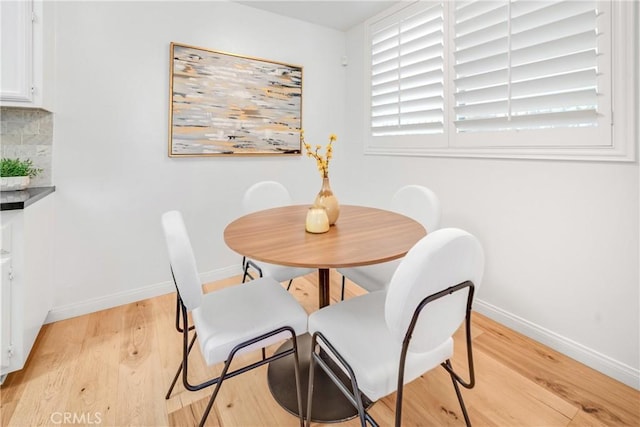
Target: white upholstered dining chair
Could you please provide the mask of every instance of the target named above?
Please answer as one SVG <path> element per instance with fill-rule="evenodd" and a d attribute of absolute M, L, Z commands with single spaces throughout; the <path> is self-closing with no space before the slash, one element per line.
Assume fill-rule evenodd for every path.
<path fill-rule="evenodd" d="M 262 181 L 253 185 L 245 192 L 242 203 L 244 215 L 261 210 L 290 205 L 292 204 L 291 196 L 285 186 L 278 182 L 274 181 Z M 242 263 L 243 271 L 243 277 L 242 281 L 245 282 L 248 277 L 254 279 L 249 270 L 254 268 L 258 273 L 259 277 L 271 277 L 280 282 L 288 281 L 287 291 L 289 289 L 294 278 L 300 277 L 316 271 L 310 268 L 293 267 L 274 264 L 248 259 L 243 257 Z"/>
<path fill-rule="evenodd" d="M 313 335 L 308 401 L 312 403 L 313 387 L 313 365 L 319 364 L 323 369 L 332 372 L 325 359 L 319 356 L 320 349 L 331 357 L 351 379 L 353 394 L 345 387 L 340 388 L 358 410 L 361 426 L 377 424 L 363 406 L 361 392 L 373 402 L 397 391 L 395 426 L 400 427 L 402 419 L 403 386 L 428 371 L 440 365 L 450 374 L 466 424 L 470 422 L 458 384 L 471 389 L 475 383 L 471 342 L 470 321 L 474 293 L 480 286 L 484 268 L 484 255 L 480 244 L 474 236 L 460 229 L 446 228 L 430 233 L 419 241 L 405 256 L 394 274 L 388 289 L 369 293 L 323 308 L 309 316 L 309 333 Z M 453 335 L 464 320 L 466 328 L 466 341 L 469 381 L 465 381 L 453 370 L 450 360 L 454 352 Z M 330 372 L 335 381 L 340 381 Z M 311 413 L 310 404 L 306 410 Z"/>
<path fill-rule="evenodd" d="M 166 241 L 173 278 L 177 291 L 179 311 L 175 325 L 183 333 L 182 348 L 182 361 L 166 395 L 168 400 L 181 372 L 184 386 L 189 392 L 216 385 L 200 422 L 200 427 L 204 424 L 224 380 L 258 367 L 277 359 L 293 355 L 295 362 L 295 369 L 300 425 L 303 426 L 302 405 L 298 363 L 297 336 L 307 332 L 307 313 L 278 282 L 268 277 L 257 279 L 247 284 L 231 286 L 208 293 L 203 293 L 191 245 L 181 213 L 177 211 L 169 211 L 162 216 L 162 224 Z M 198 384 L 191 384 L 188 379 L 189 354 L 197 338 L 202 355 L 208 366 L 225 362 L 221 374 L 217 377 Z M 236 369 L 230 372 L 229 368 L 235 356 L 285 340 L 290 338 L 294 344 L 291 349 Z M 195 327 L 190 341 L 189 334 L 194 328 L 190 326 L 190 316 Z"/>
<path fill-rule="evenodd" d="M 406 185 L 399 189 L 394 195 L 391 201 L 390 210 L 407 216 L 417 221 L 429 232 L 435 231 L 439 227 L 441 212 L 440 203 L 436 194 L 428 188 L 420 185 Z M 383 289 L 388 285 L 394 272 L 400 263 L 400 259 L 387 262 L 363 266 L 336 269 L 342 276 L 341 299 L 344 299 L 345 285 L 345 277 L 366 290 L 371 292 Z"/>

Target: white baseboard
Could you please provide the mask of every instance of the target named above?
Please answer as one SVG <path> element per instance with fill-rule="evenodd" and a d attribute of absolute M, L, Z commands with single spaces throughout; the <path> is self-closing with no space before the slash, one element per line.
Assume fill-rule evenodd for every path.
<path fill-rule="evenodd" d="M 474 303 L 474 310 L 520 333 L 582 363 L 635 389 L 640 390 L 640 370 L 636 369 L 600 353 L 581 344 L 553 332 L 481 300 L 476 299 Z"/>
<path fill-rule="evenodd" d="M 144 287 L 118 293 L 95 298 L 88 300 L 56 307 L 50 310 L 44 322 L 49 323 L 83 315 L 118 306 L 170 293 L 175 291 L 175 287 L 173 281 L 167 281 Z M 241 270 L 240 265 L 236 265 L 199 274 L 202 282 L 207 283 L 223 279 L 240 274 Z"/>

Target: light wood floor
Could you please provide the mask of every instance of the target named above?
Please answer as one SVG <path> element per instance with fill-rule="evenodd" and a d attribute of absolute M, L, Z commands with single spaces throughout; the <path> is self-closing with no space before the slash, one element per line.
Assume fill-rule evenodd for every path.
<path fill-rule="evenodd" d="M 42 330 L 25 369 L 9 375 L 1 389 L 1 426 L 73 425 L 134 426 L 192 426 L 200 417 L 211 391 L 187 392 L 180 383 L 168 401 L 163 397 L 180 359 L 180 336 L 173 327 L 175 302 L 172 294 L 46 325 Z M 474 426 L 640 426 L 640 393 L 498 324 L 480 315 L 474 315 L 473 329 L 477 382 L 475 389 L 462 391 Z M 266 366 L 225 382 L 208 420 L 210 426 L 296 426 L 298 420 L 280 408 L 270 395 L 266 381 Z M 405 389 L 404 426 L 443 425 L 465 425 L 453 389 L 446 371 L 437 368 L 412 383 Z M 309 312 L 317 309 L 316 277 L 311 275 L 293 282 L 292 292 Z M 394 394 L 374 404 L 371 412 L 383 427 L 392 425 L 395 398 Z M 193 354 L 193 379 L 217 373 L 220 366 L 204 369 L 199 354 Z M 464 344 L 456 344 L 457 350 L 453 365 L 464 366 Z M 338 273 L 332 272 L 333 300 L 338 296 Z M 211 289 L 237 282 L 237 277 L 207 285 Z M 350 284 L 348 297 L 363 291 Z M 357 421 L 351 420 L 334 426 L 358 426 Z M 254 355 L 248 355 L 245 360 L 259 358 L 259 351 Z M 458 334 L 456 343 L 462 343 L 463 334 Z"/>

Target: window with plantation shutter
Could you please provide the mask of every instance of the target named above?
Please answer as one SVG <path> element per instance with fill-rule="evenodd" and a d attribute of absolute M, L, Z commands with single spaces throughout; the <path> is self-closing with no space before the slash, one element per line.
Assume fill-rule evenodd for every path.
<path fill-rule="evenodd" d="M 444 121 L 444 93 L 443 82 L 444 78 L 443 45 L 443 9 L 441 4 L 434 4 L 429 7 L 412 9 L 405 12 L 402 17 L 390 23 L 383 22 L 375 28 L 372 34 L 371 57 L 371 124 L 372 132 L 374 136 L 443 133 Z"/>
<path fill-rule="evenodd" d="M 369 21 L 368 45 L 370 49 L 369 114 L 367 152 L 374 154 L 431 154 L 435 155 L 616 160 L 633 160 L 636 106 L 632 96 L 637 92 L 637 72 L 634 62 L 637 49 L 638 5 L 634 2 L 618 2 L 591 0 L 468 0 L 464 1 L 419 2 L 399 7 Z"/>
<path fill-rule="evenodd" d="M 546 1 L 518 1 L 502 2 L 480 1 L 456 3 L 454 44 L 455 128 L 459 132 L 503 131 L 510 130 L 607 126 L 606 113 L 599 106 L 599 94 L 608 92 L 603 78 L 599 81 L 598 74 L 603 72 L 599 59 L 598 38 L 605 37 L 607 14 L 599 10 L 597 1 L 571 1 L 554 2 Z"/>

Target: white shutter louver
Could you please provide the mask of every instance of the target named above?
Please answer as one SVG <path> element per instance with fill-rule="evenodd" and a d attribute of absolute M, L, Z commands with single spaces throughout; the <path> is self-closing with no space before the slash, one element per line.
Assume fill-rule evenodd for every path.
<path fill-rule="evenodd" d="M 398 18 L 382 22 L 372 28 L 371 41 L 371 132 L 373 136 L 414 135 L 444 133 L 444 18 L 443 5 L 438 3 L 429 7 L 411 11 Z"/>
<path fill-rule="evenodd" d="M 455 128 L 457 132 L 467 132 L 557 128 L 593 127 L 598 125 L 598 27 L 601 16 L 596 1 L 547 1 L 513 0 L 509 2 L 476 1 L 455 3 L 454 42 Z"/>

